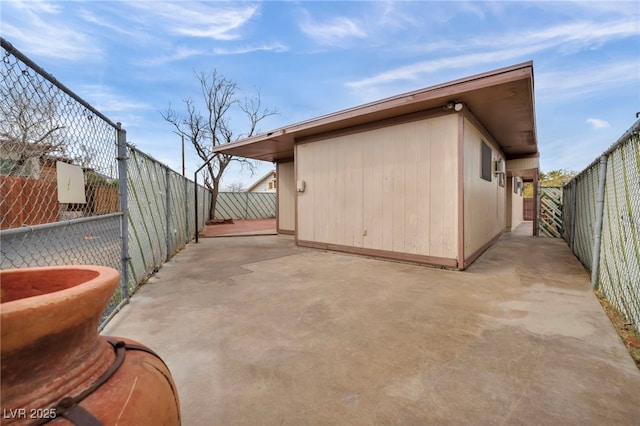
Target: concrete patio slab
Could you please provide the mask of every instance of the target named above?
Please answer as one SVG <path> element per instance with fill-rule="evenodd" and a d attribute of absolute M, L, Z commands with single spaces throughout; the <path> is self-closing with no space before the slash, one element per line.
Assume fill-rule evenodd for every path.
<path fill-rule="evenodd" d="M 531 238 L 529 223 L 505 235 L 464 273 L 296 247 L 291 236 L 204 239 L 182 251 L 133 296 L 130 303 L 105 327 L 104 334 L 127 336 L 149 345 L 163 357 L 173 373 L 180 395 L 184 425 L 339 425 L 382 424 L 420 425 L 431 424 L 516 425 L 637 425 L 640 407 L 640 374 L 591 290 L 587 274 L 562 240 Z"/>

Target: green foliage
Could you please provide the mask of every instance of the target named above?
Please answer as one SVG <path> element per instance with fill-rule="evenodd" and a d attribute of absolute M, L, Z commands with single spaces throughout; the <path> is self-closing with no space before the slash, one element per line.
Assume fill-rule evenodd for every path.
<path fill-rule="evenodd" d="M 541 186 L 562 186 L 570 180 L 575 176 L 576 176 L 577 172 L 571 170 L 563 169 L 553 170 L 547 173 L 541 172 L 539 182 Z M 523 194 L 524 198 L 533 198 L 534 192 L 533 183 L 527 181 L 524 185 L 524 190 Z"/>
<path fill-rule="evenodd" d="M 578 173 L 572 170 L 562 169 L 558 170 L 554 170 L 547 173 L 542 172 L 540 175 L 540 186 L 562 186 L 574 177 Z"/>
<path fill-rule="evenodd" d="M 526 198 L 533 198 L 534 192 L 533 187 L 533 183 L 529 182 L 525 182 L 524 185 L 523 197 Z"/>

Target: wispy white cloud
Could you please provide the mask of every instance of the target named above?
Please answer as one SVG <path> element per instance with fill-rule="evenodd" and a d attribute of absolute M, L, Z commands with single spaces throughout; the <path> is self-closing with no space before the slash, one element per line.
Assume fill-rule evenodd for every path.
<path fill-rule="evenodd" d="M 299 27 L 301 31 L 311 38 L 317 43 L 323 45 L 338 45 L 343 43 L 347 40 L 356 38 L 359 39 L 365 38 L 367 34 L 355 20 L 342 16 L 334 17 L 323 22 L 317 22 L 306 12 L 304 16 L 299 23 Z"/>
<path fill-rule="evenodd" d="M 605 22 L 589 21 L 585 22 L 579 22 L 556 26 L 540 30 L 526 32 L 522 34 L 514 35 L 505 38 L 500 42 L 507 42 L 512 39 L 510 45 L 519 44 L 525 45 L 532 44 L 537 44 L 543 48 L 556 47 L 560 47 L 565 52 L 581 50 L 587 48 L 596 48 L 611 40 L 638 35 L 640 29 L 637 24 L 631 20 L 628 19 Z"/>
<path fill-rule="evenodd" d="M 245 46 L 233 48 L 218 48 L 214 49 L 214 54 L 219 55 L 231 55 L 244 54 L 261 51 L 266 52 L 274 52 L 276 53 L 288 51 L 288 47 L 286 45 L 279 43 L 272 43 L 270 44 L 265 44 L 250 46 Z"/>
<path fill-rule="evenodd" d="M 426 46 L 429 50 L 441 49 L 446 52 L 471 50 L 475 53 L 453 55 L 431 60 L 425 60 L 404 66 L 391 69 L 376 75 L 347 83 L 348 87 L 356 89 L 365 89 L 378 85 L 391 83 L 402 80 L 416 80 L 421 78 L 426 74 L 434 73 L 446 69 L 452 70 L 487 63 L 511 61 L 517 58 L 530 57 L 537 53 L 550 49 L 559 49 L 563 51 L 574 49 L 584 49 L 599 46 L 613 39 L 637 36 L 639 32 L 638 25 L 628 20 L 611 22 L 605 25 L 601 23 L 583 22 L 544 28 L 538 31 L 522 32 L 490 38 L 484 37 L 468 40 L 464 43 L 431 43 Z"/>
<path fill-rule="evenodd" d="M 158 110 L 193 93 L 191 70 L 216 67 L 238 80 L 239 85 L 261 87 L 266 102 L 284 111 L 281 116 L 270 118 L 271 128 L 393 94 L 532 59 L 535 64 L 536 109 L 539 140 L 545 170 L 583 167 L 626 129 L 634 117 L 640 85 L 637 46 L 640 35 L 637 3 L 580 1 L 548 2 L 480 2 L 471 0 L 451 2 L 401 2 L 395 1 L 318 3 L 292 2 L 184 1 L 2 0 L 2 35 L 57 78 L 113 120 L 123 122 L 132 141 L 161 159 L 179 158 L 179 141 L 162 120 Z M 265 58 L 270 63 L 258 72 L 245 72 Z M 187 165 L 193 172 L 197 162 L 190 164 L 188 152 Z M 349 91 L 338 85 L 347 79 Z M 101 83 L 85 87 L 86 81 Z"/>
<path fill-rule="evenodd" d="M 600 22 L 584 21 L 560 25 L 528 31 L 524 30 L 514 33 L 510 32 L 496 35 L 467 38 L 461 41 L 449 39 L 433 41 L 417 46 L 407 46 L 414 52 L 421 51 L 426 52 L 445 51 L 506 49 L 522 46 L 533 46 L 540 50 L 558 48 L 564 54 L 582 50 L 599 48 L 605 43 L 613 40 L 636 36 L 640 35 L 640 27 L 630 19 L 616 20 L 605 23 Z"/>
<path fill-rule="evenodd" d="M 601 19 L 606 16 L 637 16 L 639 11 L 637 2 L 620 0 L 606 1 L 580 0 L 558 2 L 556 1 L 542 1 L 536 3 L 536 8 L 551 15 L 558 14 L 586 17 L 597 19 Z"/>
<path fill-rule="evenodd" d="M 137 65 L 146 66 L 158 66 L 191 58 L 197 56 L 207 55 L 207 51 L 200 49 L 188 47 L 178 47 L 171 49 L 165 49 L 166 53 L 158 55 L 150 56 L 139 59 L 136 63 Z"/>
<path fill-rule="evenodd" d="M 61 11 L 61 6 L 55 3 L 43 0 L 7 0 L 2 3 L 6 4 L 10 4 L 15 7 L 19 9 L 27 10 L 31 12 L 41 13 L 56 14 Z"/>
<path fill-rule="evenodd" d="M 208 38 L 219 40 L 234 40 L 240 37 L 238 30 L 249 21 L 258 12 L 258 6 L 241 3 L 207 3 L 192 3 L 180 2 L 176 3 L 164 2 L 135 2 L 130 5 L 144 12 L 146 21 L 154 15 L 159 25 L 166 31 L 173 34 L 191 37 Z"/>
<path fill-rule="evenodd" d="M 416 15 L 411 7 L 412 3 L 407 1 L 407 3 L 394 1 L 379 1 L 371 4 L 372 8 L 369 11 L 369 15 L 365 20 L 365 24 L 367 28 L 377 32 L 377 29 L 382 29 L 402 31 L 425 24 L 423 17 Z"/>
<path fill-rule="evenodd" d="M 109 35 L 113 34 L 114 38 L 125 36 L 129 37 L 128 40 L 132 40 L 139 41 L 140 38 L 147 38 L 144 32 L 132 30 L 128 27 L 116 24 L 111 20 L 86 9 L 80 9 L 78 12 L 79 17 L 89 24 L 103 27 L 109 31 L 103 34 Z"/>
<path fill-rule="evenodd" d="M 101 85 L 83 85 L 78 91 L 84 99 L 86 99 L 97 109 L 107 115 L 125 113 L 129 114 L 142 111 L 151 110 L 151 106 L 144 102 L 137 101 L 132 98 L 116 93 L 109 87 Z"/>
<path fill-rule="evenodd" d="M 459 3 L 458 7 L 460 12 L 464 12 L 473 14 L 475 16 L 480 19 L 484 19 L 486 16 L 486 10 L 487 4 L 483 2 L 482 4 L 478 3 L 464 1 Z"/>
<path fill-rule="evenodd" d="M 80 30 L 76 30 L 67 17 L 60 13 L 60 5 L 41 1 L 26 2 L 22 1 L 3 2 L 2 32 L 4 37 L 8 39 L 20 49 L 42 57 L 75 61 L 84 60 L 101 56 L 101 51 L 92 41 L 90 37 Z M 21 17 L 20 22 L 13 22 L 6 16 L 13 16 L 18 13 Z M 12 11 L 7 11 L 7 8 L 16 8 Z"/>
<path fill-rule="evenodd" d="M 598 129 L 610 127 L 610 123 L 604 120 L 596 118 L 589 118 L 585 121 L 594 129 Z"/>
<path fill-rule="evenodd" d="M 247 54 L 260 51 L 276 53 L 288 51 L 288 47 L 280 43 L 274 43 L 270 44 L 265 44 L 244 46 L 232 48 L 223 48 L 221 47 L 210 50 L 203 48 L 196 48 L 181 46 L 169 49 L 165 49 L 165 54 L 139 59 L 135 64 L 143 66 L 160 66 L 174 62 L 183 61 L 197 56 L 228 55 L 236 55 Z"/>
<path fill-rule="evenodd" d="M 552 99 L 565 100 L 600 92 L 606 92 L 625 85 L 634 84 L 639 88 L 640 63 L 636 60 L 604 63 L 596 65 L 576 67 L 568 69 L 561 69 L 550 71 L 542 71 L 536 74 L 535 81 L 537 95 L 538 99 Z"/>
<path fill-rule="evenodd" d="M 606 149 L 606 143 L 599 137 L 584 135 L 577 136 L 574 135 L 540 140 L 541 164 L 542 171 L 547 171 L 564 169 L 576 171 L 580 171 L 587 165 L 594 160 L 599 153 Z M 575 148 L 579 145 L 579 149 Z"/>
<path fill-rule="evenodd" d="M 365 89 L 373 86 L 396 82 L 401 80 L 410 81 L 414 81 L 422 79 L 425 74 L 432 74 L 444 70 L 451 70 L 463 68 L 473 65 L 481 65 L 485 63 L 491 63 L 509 61 L 510 59 L 533 53 L 536 49 L 530 46 L 529 48 L 504 50 L 491 52 L 475 53 L 423 61 L 402 67 L 400 67 L 363 79 L 346 83 L 346 86 L 355 89 Z"/>

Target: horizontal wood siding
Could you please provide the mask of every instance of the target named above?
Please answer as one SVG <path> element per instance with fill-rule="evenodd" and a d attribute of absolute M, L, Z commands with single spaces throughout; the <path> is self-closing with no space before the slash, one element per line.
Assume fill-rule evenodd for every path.
<path fill-rule="evenodd" d="M 493 172 L 493 161 L 505 158 L 500 151 L 496 148 L 497 144 L 489 137 L 481 132 L 469 119 L 465 118 L 464 125 L 464 246 L 465 259 L 470 257 L 505 229 L 506 223 L 505 219 L 506 211 L 505 201 L 506 195 L 506 177 L 504 187 L 499 186 L 499 179 Z M 481 179 L 481 152 L 482 140 L 491 147 L 492 155 L 492 165 L 491 182 Z"/>
<path fill-rule="evenodd" d="M 296 188 L 294 165 L 293 161 L 286 163 L 279 163 L 277 167 L 278 214 L 278 232 L 286 231 L 295 232 L 295 210 Z"/>
<path fill-rule="evenodd" d="M 325 244 L 329 247 L 353 247 L 391 253 L 402 253 L 433 258 L 455 259 L 457 235 L 457 119 L 453 114 L 340 136 L 296 146 L 297 178 L 306 182 L 306 190 L 298 195 L 298 240 Z"/>

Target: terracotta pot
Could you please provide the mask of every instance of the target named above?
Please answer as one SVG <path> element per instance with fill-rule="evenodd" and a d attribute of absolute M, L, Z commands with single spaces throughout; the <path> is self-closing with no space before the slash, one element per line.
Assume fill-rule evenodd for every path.
<path fill-rule="evenodd" d="M 178 394 L 170 373 L 163 361 L 145 347 L 129 340 L 103 337 L 98 334 L 97 329 L 101 315 L 120 280 L 119 272 L 111 268 L 96 266 L 65 266 L 59 267 L 30 268 L 0 271 L 1 297 L 1 394 L 2 424 L 22 425 L 50 421 L 56 425 L 84 424 L 121 425 L 180 425 Z"/>

